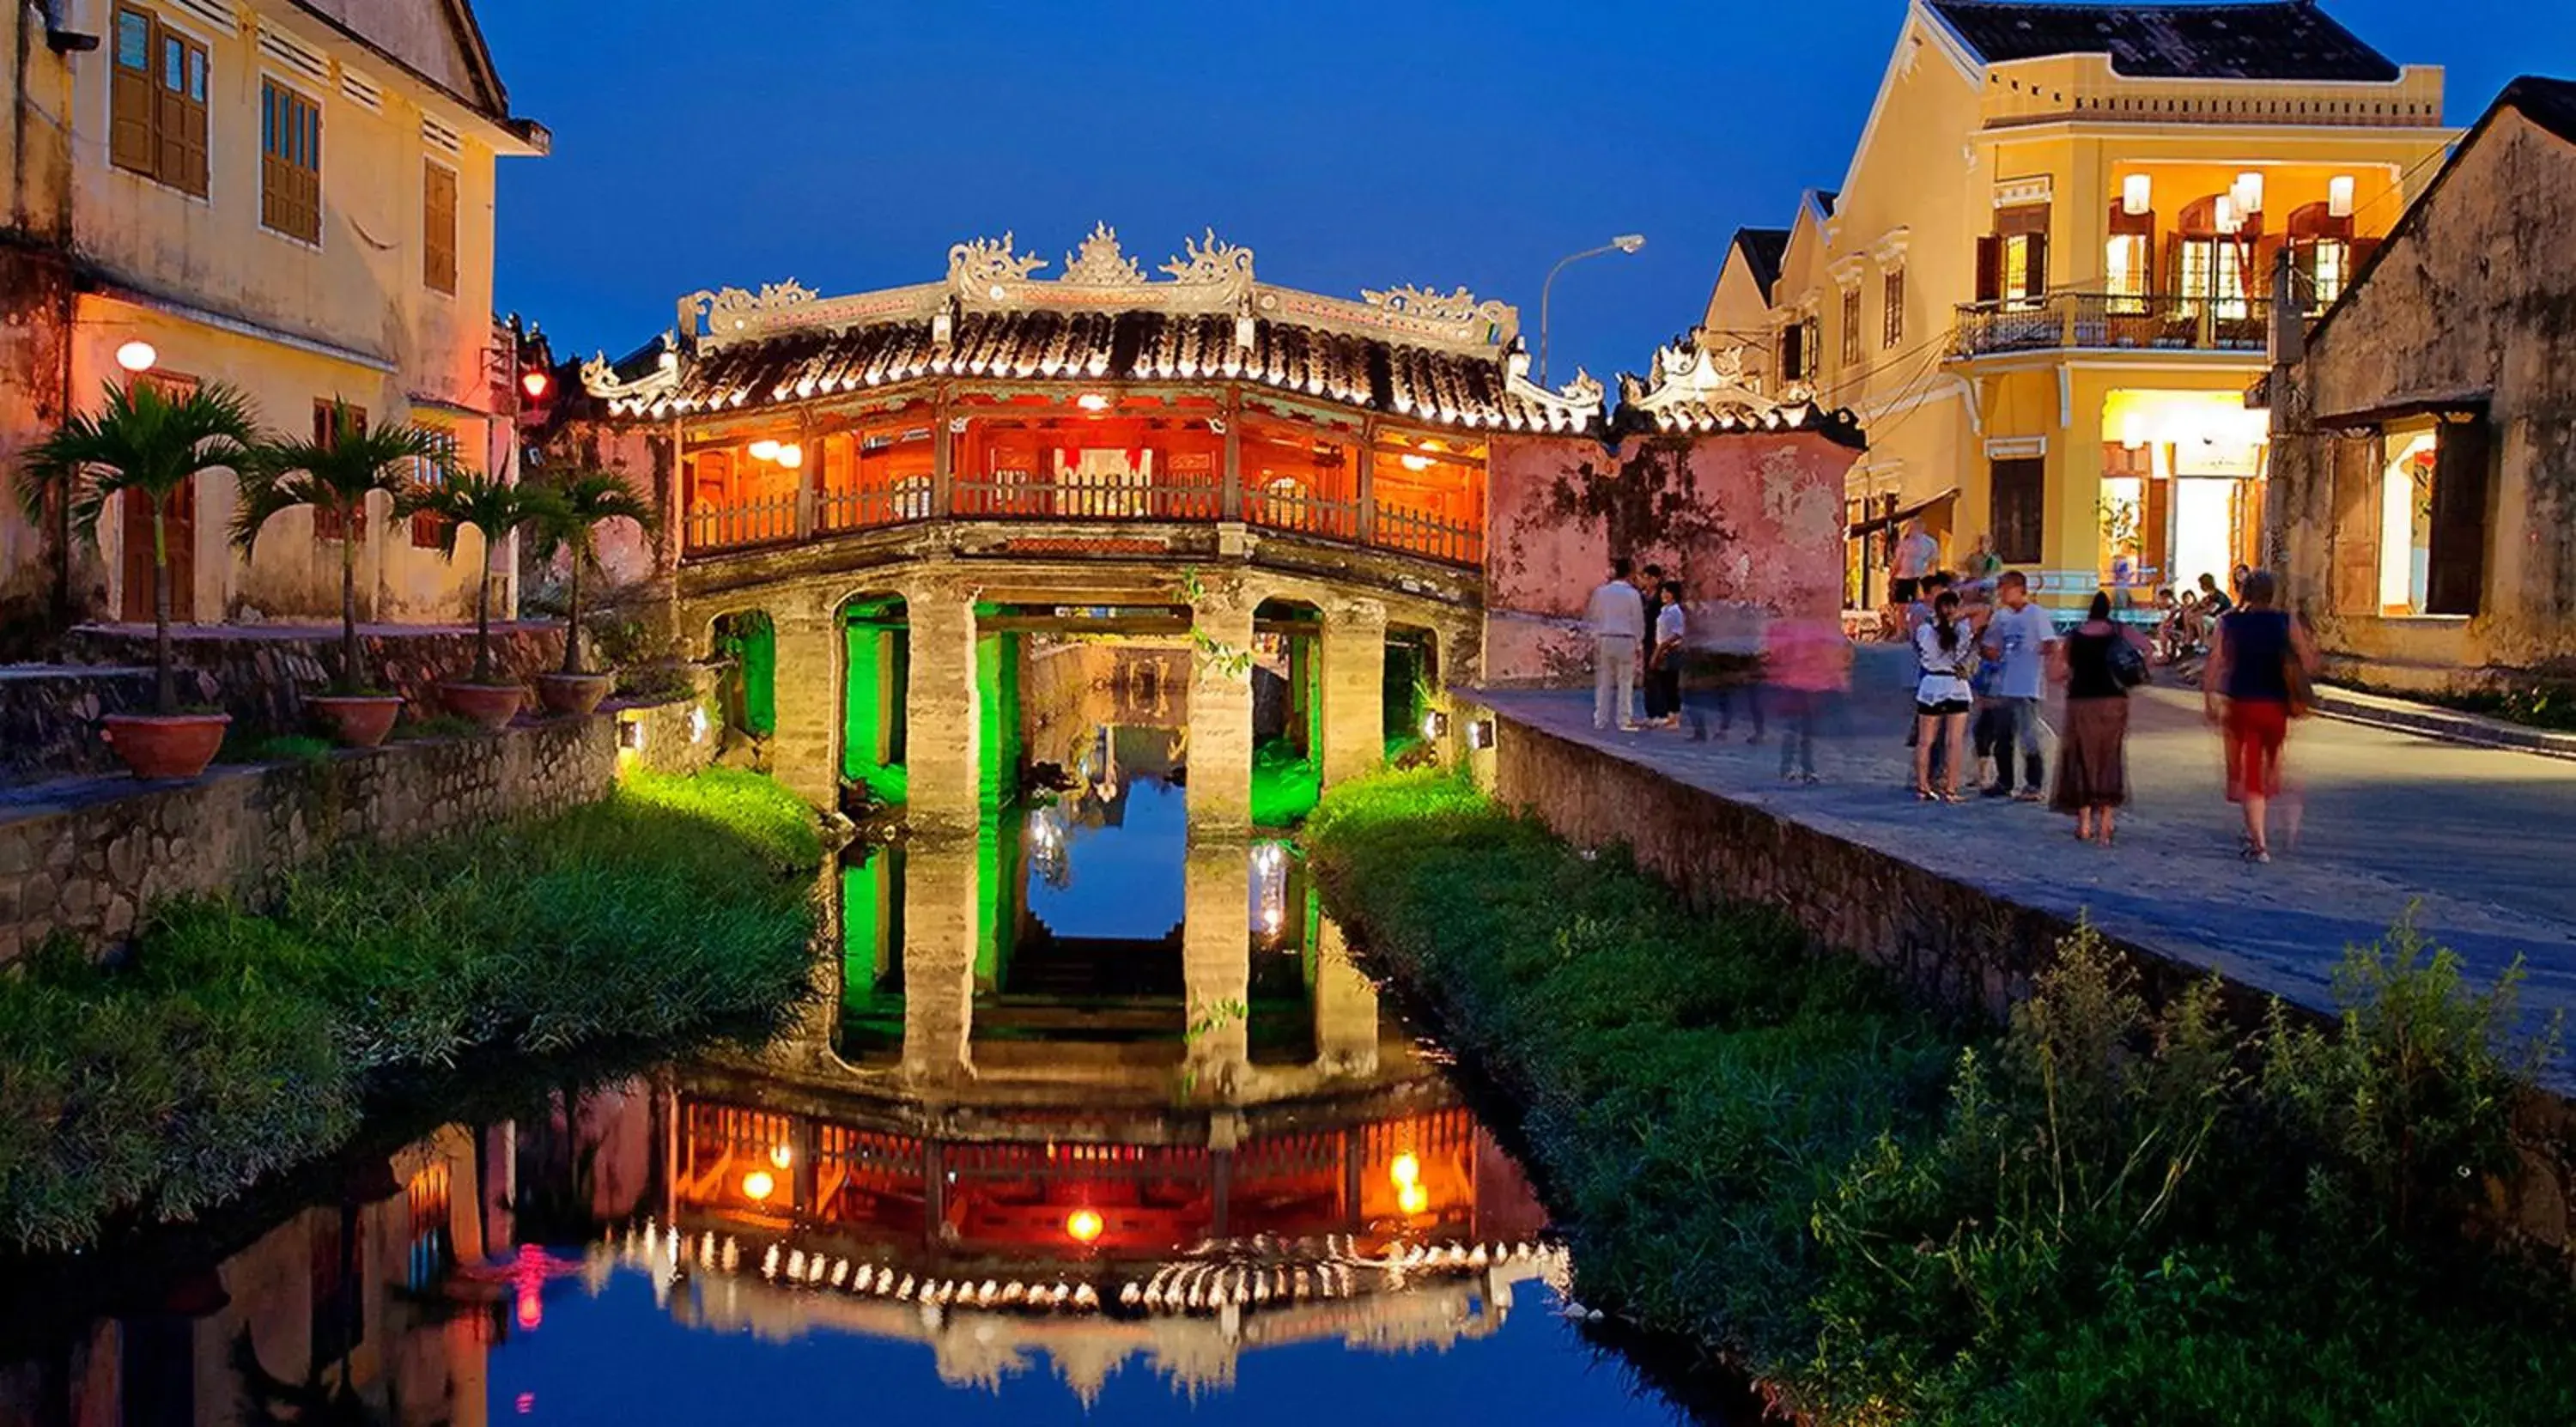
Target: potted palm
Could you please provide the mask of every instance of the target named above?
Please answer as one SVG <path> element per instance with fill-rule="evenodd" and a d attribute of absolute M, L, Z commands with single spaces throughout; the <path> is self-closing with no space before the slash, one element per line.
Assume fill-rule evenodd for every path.
<path fill-rule="evenodd" d="M 453 561 L 460 530 L 471 527 L 481 536 L 481 564 L 476 593 L 476 653 L 470 677 L 443 681 L 438 687 L 441 701 L 449 711 L 494 731 L 506 725 L 522 706 L 525 690 L 519 683 L 494 678 L 489 633 L 490 590 L 497 547 L 533 516 L 540 503 L 533 489 L 474 472 L 456 472 L 441 483 L 415 486 L 403 505 L 407 511 L 427 511 L 442 521 L 440 549 Z"/>
<path fill-rule="evenodd" d="M 552 713 L 583 716 L 595 710 L 610 688 L 609 675 L 583 671 L 580 655 L 582 627 L 582 581 L 585 569 L 597 567 L 597 526 L 619 518 L 634 521 L 649 534 L 655 527 L 655 512 L 616 475 L 591 468 L 566 472 L 538 486 L 532 523 L 539 558 L 550 560 L 560 551 L 568 557 L 568 605 L 563 666 L 559 671 L 538 677 L 540 699 Z"/>
<path fill-rule="evenodd" d="M 124 540 L 151 540 L 154 595 L 156 685 L 153 713 L 104 717 L 105 738 L 138 778 L 191 778 L 201 773 L 219 749 L 229 716 L 215 711 L 181 711 L 170 640 L 171 584 L 167 506 L 198 474 L 244 466 L 255 444 L 254 421 L 247 399 L 229 388 L 211 384 L 174 397 L 149 382 L 107 386 L 99 412 L 75 414 L 24 454 L 20 494 L 32 518 L 38 518 L 49 497 L 67 501 L 70 527 L 78 538 L 95 541 L 99 517 L 130 491 L 151 511 L 148 532 L 129 519 Z"/>
<path fill-rule="evenodd" d="M 334 438 L 328 442 L 274 438 L 257 450 L 241 476 L 242 494 L 232 527 L 232 540 L 247 559 L 262 528 L 274 514 L 300 506 L 337 514 L 353 537 L 340 542 L 342 629 L 340 666 L 329 694 L 307 699 L 346 746 L 375 747 L 390 731 L 405 702 L 399 695 L 367 686 L 357 625 L 355 532 L 369 494 L 382 490 L 398 504 L 409 492 L 415 471 L 426 469 L 447 475 L 454 467 L 452 442 L 446 434 L 412 423 L 365 430 L 353 411 L 335 402 Z"/>

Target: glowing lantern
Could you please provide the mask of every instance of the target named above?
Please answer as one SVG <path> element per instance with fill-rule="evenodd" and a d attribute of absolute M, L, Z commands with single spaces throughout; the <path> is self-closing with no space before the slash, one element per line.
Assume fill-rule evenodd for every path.
<path fill-rule="evenodd" d="M 793 1159 L 792 1149 L 789 1145 L 781 1144 L 772 1147 L 768 1153 L 769 1162 L 780 1171 L 790 1167 Z"/>
<path fill-rule="evenodd" d="M 115 359 L 118 365 L 127 372 L 139 374 L 150 370 L 158 363 L 157 349 L 150 343 L 139 339 L 124 343 L 116 350 Z"/>
<path fill-rule="evenodd" d="M 747 449 L 752 459 L 759 461 L 776 461 L 782 450 L 781 443 L 770 439 L 763 439 L 752 442 Z"/>
<path fill-rule="evenodd" d="M 2122 206 L 2125 213 L 2130 216 L 2141 216 L 2151 211 L 2153 202 L 2152 193 L 2153 187 L 2151 175 L 2143 174 L 2130 174 L 2123 179 Z"/>
<path fill-rule="evenodd" d="M 2356 191 L 2357 186 L 2356 179 L 2350 175 L 2339 175 L 2330 179 L 2328 206 L 2330 216 L 2337 218 L 2350 218 L 2355 211 Z"/>
<path fill-rule="evenodd" d="M 794 470 L 801 468 L 804 461 L 804 454 L 800 445 L 789 443 L 780 446 L 776 454 L 776 461 L 783 469 Z"/>
<path fill-rule="evenodd" d="M 775 1183 L 772 1175 L 764 1170 L 755 1170 L 747 1173 L 742 1182 L 742 1190 L 745 1196 L 755 1201 L 765 1201 L 774 1193 Z"/>
<path fill-rule="evenodd" d="M 1398 1190 L 1398 1204 L 1403 1213 L 1408 1216 L 1421 1215 L 1428 1208 L 1428 1193 L 1420 1184 L 1406 1184 Z"/>
<path fill-rule="evenodd" d="M 1065 1222 L 1065 1230 L 1068 1236 L 1076 1242 L 1087 1245 L 1096 1242 L 1105 1230 L 1105 1221 L 1097 1211 L 1088 1207 L 1082 1207 L 1071 1212 Z"/>
<path fill-rule="evenodd" d="M 1097 393 L 1084 393 L 1077 398 L 1077 405 L 1083 410 L 1095 413 L 1105 411 L 1110 405 L 1109 399 L 1104 395 Z"/>
<path fill-rule="evenodd" d="M 530 368 L 523 374 L 521 381 L 524 392 L 532 400 L 542 400 L 551 389 L 551 375 L 542 368 Z"/>
<path fill-rule="evenodd" d="M 1420 472 L 1426 471 L 1434 464 L 1430 457 L 1415 453 L 1405 453 L 1398 458 L 1400 463 L 1407 471 Z"/>
<path fill-rule="evenodd" d="M 1420 1165 L 1416 1155 L 1409 1151 L 1397 1154 L 1390 1163 L 1388 1172 L 1391 1181 L 1400 1188 L 1418 1185 L 1420 1177 Z"/>

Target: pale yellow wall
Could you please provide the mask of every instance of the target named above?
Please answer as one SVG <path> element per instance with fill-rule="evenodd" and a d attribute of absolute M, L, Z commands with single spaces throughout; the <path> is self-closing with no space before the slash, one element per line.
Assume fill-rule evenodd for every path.
<path fill-rule="evenodd" d="M 1756 280 L 1740 247 L 1732 244 L 1702 321 L 1699 336 L 1702 345 L 1713 351 L 1741 347 L 1748 386 L 1768 382 L 1776 362 L 1769 295 Z"/>
<path fill-rule="evenodd" d="M 32 62 L 31 73 L 68 77 L 68 99 L 38 113 L 68 122 L 72 242 L 106 275 L 105 292 L 80 299 L 70 362 L 75 400 L 94 403 L 122 344 L 141 337 L 160 352 L 159 371 L 240 387 L 270 428 L 309 436 L 314 401 L 338 396 L 365 408 L 371 426 L 422 416 L 455 431 L 472 466 L 508 470 L 516 461 L 486 355 L 491 345 L 495 160 L 526 144 L 439 85 L 476 94 L 472 62 L 452 41 L 444 0 L 320 0 L 319 8 L 368 37 L 362 45 L 287 0 L 245 0 L 230 29 L 170 0 L 144 0 L 147 8 L 208 47 L 209 186 L 203 200 L 114 166 L 107 155 L 111 48 Z M 313 541 L 309 513 L 288 512 L 263 532 L 255 563 L 240 562 L 225 538 L 238 491 L 217 479 L 199 491 L 195 596 L 200 621 L 254 609 L 267 616 L 326 617 L 338 613 L 338 545 Z M 394 620 L 457 619 L 471 613 L 476 542 L 467 534 L 453 566 L 376 510 L 359 560 L 361 617 Z M 272 78 L 322 105 L 321 241 L 307 245 L 261 224 L 261 91 Z M 434 161 L 457 173 L 457 283 L 453 295 L 432 290 L 424 279 L 425 165 Z M 0 521 L 0 553 L 14 565 L 37 558 L 38 544 L 13 511 Z M 121 599 L 120 531 L 112 518 L 100 532 L 111 615 Z M 32 438 L 18 393 L 0 393 L 0 448 Z M 289 38 L 324 64 L 319 78 L 260 46 L 264 30 Z M 113 0 L 90 0 L 87 17 L 112 43 Z M 425 130 L 425 119 L 455 138 L 453 150 Z"/>
<path fill-rule="evenodd" d="M 2266 173 L 2265 231 L 2278 234 L 2296 207 L 2324 199 L 2334 175 L 2355 176 L 2358 236 L 2383 235 L 2430 178 L 2452 133 L 2438 126 L 2441 71 L 2417 66 L 2389 86 L 2141 82 L 2116 76 L 2098 56 L 1983 66 L 1919 5 L 1911 9 L 1830 221 L 1816 224 L 1804 207 L 1776 293 L 1776 323 L 1811 305 L 1821 314 L 1821 400 L 1858 411 L 1872 445 L 1849 479 L 1853 499 L 1892 495 L 1908 506 L 1957 488 L 1949 558 L 1990 527 L 1988 442 L 2036 438 L 2046 443 L 2045 566 L 2078 583 L 2099 565 L 2103 403 L 2112 390 L 2241 391 L 2262 373 L 2262 355 L 2167 352 L 2017 354 L 1965 362 L 1947 359 L 1957 308 L 1975 300 L 1977 238 L 1991 231 L 1998 183 L 2045 178 L 2051 198 L 2050 288 L 2101 291 L 2109 209 L 2129 171 L 2151 173 L 2159 228 L 2169 232 L 2184 206 L 2255 168 Z M 1893 350 L 1881 342 L 1883 275 L 1892 260 L 1906 269 L 1906 332 Z M 1861 361 L 1843 362 L 1841 275 L 1861 292 Z M 2295 121 L 2300 105 L 2339 116 L 2334 125 Z M 1721 283 L 1710 317 L 1737 310 Z"/>

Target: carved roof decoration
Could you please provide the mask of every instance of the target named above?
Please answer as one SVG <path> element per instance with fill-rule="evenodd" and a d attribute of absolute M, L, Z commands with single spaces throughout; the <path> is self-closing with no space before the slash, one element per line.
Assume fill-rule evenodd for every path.
<path fill-rule="evenodd" d="M 1618 427 L 1677 435 L 1741 431 L 1815 430 L 1847 444 L 1859 445 L 1858 421 L 1850 410 L 1827 411 L 1819 406 L 1809 388 L 1793 385 L 1774 397 L 1749 385 L 1742 346 L 1707 347 L 1688 340 L 1658 349 L 1648 378 L 1622 375 Z"/>

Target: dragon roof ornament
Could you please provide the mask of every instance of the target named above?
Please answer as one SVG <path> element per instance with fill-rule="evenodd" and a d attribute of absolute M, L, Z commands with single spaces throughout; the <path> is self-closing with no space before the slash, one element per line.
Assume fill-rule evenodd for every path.
<path fill-rule="evenodd" d="M 603 351 L 582 363 L 581 376 L 584 388 L 592 396 L 608 403 L 613 414 L 642 415 L 678 388 L 681 378 L 681 363 L 675 335 L 667 332 L 659 340 L 653 366 L 632 377 L 621 377 Z"/>

